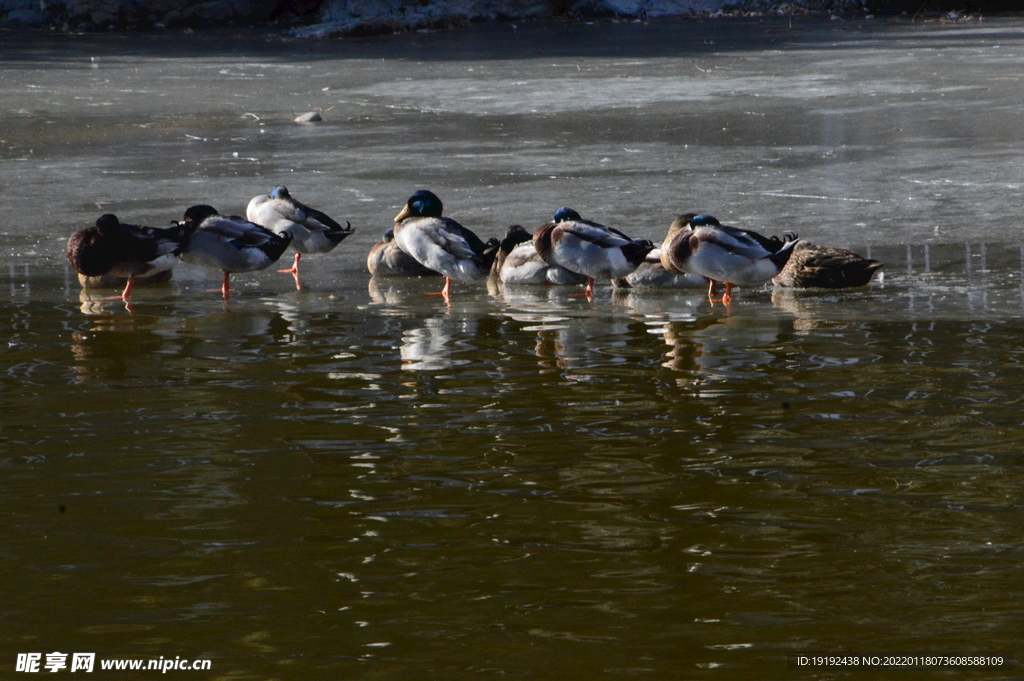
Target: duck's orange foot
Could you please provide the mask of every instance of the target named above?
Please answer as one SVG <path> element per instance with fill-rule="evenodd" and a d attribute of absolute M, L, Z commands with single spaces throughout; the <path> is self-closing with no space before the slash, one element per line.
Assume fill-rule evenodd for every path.
<path fill-rule="evenodd" d="M 298 276 L 299 272 L 299 264 L 301 257 L 301 253 L 296 253 L 294 258 L 292 267 L 289 269 L 282 269 L 277 272 L 283 273 L 287 273 L 291 274 L 296 277 Z"/>

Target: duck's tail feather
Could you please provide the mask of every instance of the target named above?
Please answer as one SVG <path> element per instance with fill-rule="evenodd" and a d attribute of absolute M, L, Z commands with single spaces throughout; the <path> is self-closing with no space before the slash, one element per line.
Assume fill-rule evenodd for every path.
<path fill-rule="evenodd" d="M 338 226 L 336 228 L 332 228 L 324 233 L 328 240 L 336 246 L 338 244 L 348 236 L 354 233 L 355 229 L 352 227 L 350 222 L 346 220 L 346 225 L 343 229 L 338 223 L 333 223 Z"/>
<path fill-rule="evenodd" d="M 644 262 L 647 255 L 656 248 L 651 241 L 645 240 L 634 240 L 621 248 L 623 254 L 630 263 L 637 264 Z"/>
<path fill-rule="evenodd" d="M 769 256 L 769 260 L 781 271 L 785 266 L 793 252 L 794 247 L 801 242 L 797 239 L 793 239 L 785 242 L 783 246 L 773 254 Z"/>
<path fill-rule="evenodd" d="M 495 238 L 490 238 L 484 245 L 482 252 L 476 258 L 482 269 L 489 271 L 501 247 L 501 242 Z"/>

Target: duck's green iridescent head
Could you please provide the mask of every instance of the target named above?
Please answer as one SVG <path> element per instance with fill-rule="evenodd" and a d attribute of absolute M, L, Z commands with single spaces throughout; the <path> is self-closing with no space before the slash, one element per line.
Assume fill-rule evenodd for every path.
<path fill-rule="evenodd" d="M 695 229 L 704 226 L 716 225 L 720 224 L 717 219 L 709 215 L 697 213 L 687 213 L 680 215 L 674 220 L 669 229 L 669 234 L 673 235 L 685 229 Z"/>
<path fill-rule="evenodd" d="M 693 227 L 714 226 L 720 225 L 720 222 L 712 216 L 704 214 L 690 214 L 691 216 L 689 222 Z"/>
<path fill-rule="evenodd" d="M 568 207 L 561 207 L 555 212 L 553 220 L 555 223 L 567 221 L 582 221 L 582 218 L 578 212 Z"/>
<path fill-rule="evenodd" d="M 398 222 L 410 217 L 441 217 L 443 213 L 443 205 L 440 199 L 434 194 L 427 190 L 419 190 L 410 197 L 402 211 L 395 217 L 394 221 Z"/>

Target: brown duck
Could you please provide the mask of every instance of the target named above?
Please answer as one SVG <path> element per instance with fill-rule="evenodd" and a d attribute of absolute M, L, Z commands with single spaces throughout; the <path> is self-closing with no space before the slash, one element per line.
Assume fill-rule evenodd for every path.
<path fill-rule="evenodd" d="M 796 288 L 847 288 L 864 286 L 868 284 L 876 271 L 883 267 L 883 263 L 876 260 L 865 258 L 847 249 L 819 246 L 801 239 L 794 247 L 791 257 L 782 270 L 772 281 L 778 286 Z"/>

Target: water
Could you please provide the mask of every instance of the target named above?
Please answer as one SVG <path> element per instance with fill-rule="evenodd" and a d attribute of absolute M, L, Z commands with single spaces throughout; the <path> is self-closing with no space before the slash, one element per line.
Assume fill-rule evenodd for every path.
<path fill-rule="evenodd" d="M 1024 255 L 1017 241 L 1021 197 L 1019 65 L 1024 23 L 1010 19 L 953 25 L 779 20 L 761 24 L 733 22 L 527 26 L 307 44 L 232 34 L 67 36 L 2 34 L 0 158 L 6 189 L 0 269 L 4 329 L 0 463 L 3 467 L 2 664 L 13 670 L 17 652 L 96 652 L 99 658 L 211 659 L 205 679 L 648 678 L 789 678 L 788 655 L 807 651 L 1016 652 L 1019 640 L 1020 342 L 1024 302 Z M 534 228 L 562 204 L 646 238 L 659 238 L 675 214 L 699 207 L 733 223 L 858 249 L 886 263 L 883 280 L 843 293 L 741 288 L 731 309 L 708 306 L 700 292 L 599 291 L 592 303 L 567 291 L 456 284 L 450 308 L 434 295 L 438 281 L 369 281 L 362 259 L 413 188 L 437 191 L 451 215 L 488 237 L 515 221 Z M 304 258 L 303 291 L 274 271 L 239 276 L 229 304 L 210 291 L 219 276 L 182 264 L 170 285 L 136 290 L 133 315 L 109 291 L 83 292 L 62 260 L 67 234 L 111 210 L 126 220 L 162 226 L 199 201 L 233 213 L 276 183 L 358 229 L 334 254 Z M 962 669 L 919 674 L 993 679 L 1010 671 Z M 325 108 L 320 126 L 295 125 L 296 114 Z"/>

